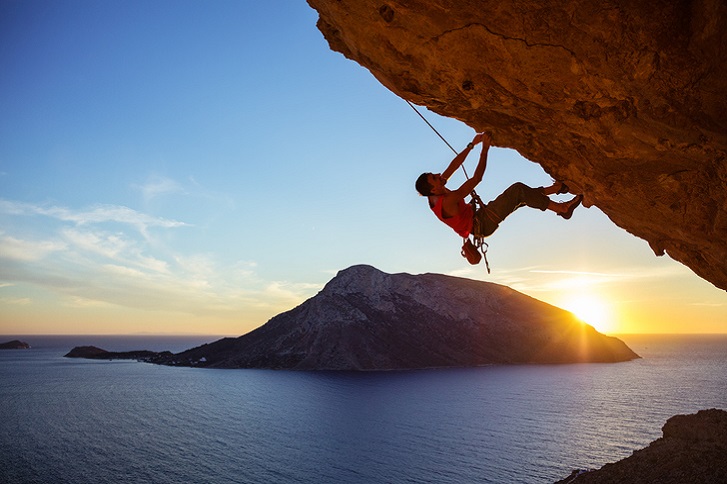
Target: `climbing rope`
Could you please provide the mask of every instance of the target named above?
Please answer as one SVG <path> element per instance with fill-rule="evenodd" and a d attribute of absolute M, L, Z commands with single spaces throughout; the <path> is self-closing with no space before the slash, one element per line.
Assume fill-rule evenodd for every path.
<path fill-rule="evenodd" d="M 458 153 L 452 146 L 436 129 L 416 108 L 411 102 L 405 99 L 407 103 L 416 113 L 439 137 L 457 156 Z"/>
<path fill-rule="evenodd" d="M 488 274 L 491 274 L 489 263 L 487 257 L 487 253 L 489 246 L 484 240 L 484 237 L 473 234 L 471 234 L 472 242 L 475 247 L 483 256 Z M 406 102 L 415 112 L 438 136 L 450 149 L 455 155 L 459 154 L 452 146 L 439 132 L 420 112 L 410 101 L 405 99 Z M 470 202 L 472 205 L 473 213 L 477 214 L 478 206 L 483 209 L 484 204 L 476 192 L 472 189 Z M 470 178 L 463 164 L 460 167 L 464 173 L 465 177 L 468 179 Z"/>
<path fill-rule="evenodd" d="M 452 146 L 439 132 L 421 113 L 411 102 L 405 99 L 405 101 L 415 112 L 439 137 L 450 149 L 455 155 L 459 154 Z M 466 178 L 469 179 L 469 176 L 463 164 L 461 167 L 464 173 Z"/>

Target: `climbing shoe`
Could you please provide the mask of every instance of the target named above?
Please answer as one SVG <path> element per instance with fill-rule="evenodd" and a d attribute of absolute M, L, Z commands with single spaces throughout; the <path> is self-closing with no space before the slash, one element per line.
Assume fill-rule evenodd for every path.
<path fill-rule="evenodd" d="M 581 204 L 583 197 L 582 195 L 576 195 L 570 202 L 565 202 L 561 205 L 567 205 L 567 209 L 563 212 L 558 212 L 557 215 L 562 217 L 567 220 L 571 218 L 574 210 Z"/>

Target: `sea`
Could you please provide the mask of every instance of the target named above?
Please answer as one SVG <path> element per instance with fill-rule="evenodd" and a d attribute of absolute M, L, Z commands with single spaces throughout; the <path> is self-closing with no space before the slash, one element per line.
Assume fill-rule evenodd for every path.
<path fill-rule="evenodd" d="M 2 341 L 18 338 L 32 345 L 32 350 L 0 350 L 0 483 L 552 483 L 569 475 L 573 469 L 594 469 L 629 456 L 661 436 L 661 428 L 669 417 L 709 408 L 727 409 L 727 335 L 621 335 L 622 339 L 643 358 L 617 364 L 497 365 L 474 368 L 371 372 L 224 370 L 167 367 L 133 361 L 99 361 L 63 358 L 73 346 L 91 344 L 114 352 L 144 349 L 180 351 L 216 339 L 212 337 L 7 336 Z"/>

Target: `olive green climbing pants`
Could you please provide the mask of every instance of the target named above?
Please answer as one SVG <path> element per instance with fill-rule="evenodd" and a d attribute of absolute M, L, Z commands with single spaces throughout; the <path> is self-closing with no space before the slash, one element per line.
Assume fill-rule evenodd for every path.
<path fill-rule="evenodd" d="M 506 217 L 522 206 L 527 206 L 545 211 L 547 209 L 550 199 L 542 193 L 542 188 L 532 188 L 520 182 L 516 182 L 508 188 L 500 195 L 477 210 L 474 217 L 473 232 L 475 236 L 486 237 L 492 234 Z"/>

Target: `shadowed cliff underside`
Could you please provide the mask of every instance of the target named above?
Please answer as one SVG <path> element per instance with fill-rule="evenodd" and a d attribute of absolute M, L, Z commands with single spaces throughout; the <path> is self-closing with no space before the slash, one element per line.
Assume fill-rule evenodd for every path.
<path fill-rule="evenodd" d="M 666 253 L 718 287 L 727 288 L 727 4 L 721 0 L 633 2 L 629 0 L 578 0 L 569 2 L 453 0 L 307 0 L 320 14 L 318 26 L 332 48 L 369 69 L 382 84 L 398 95 L 444 116 L 459 119 L 478 131 L 492 131 L 496 146 L 513 148 L 557 179 L 573 181 L 585 191 L 585 204 L 598 206 L 615 224 L 646 240 L 657 255 Z"/>

